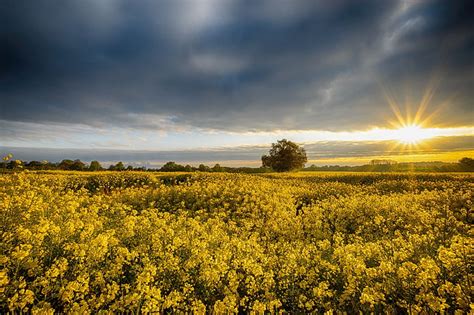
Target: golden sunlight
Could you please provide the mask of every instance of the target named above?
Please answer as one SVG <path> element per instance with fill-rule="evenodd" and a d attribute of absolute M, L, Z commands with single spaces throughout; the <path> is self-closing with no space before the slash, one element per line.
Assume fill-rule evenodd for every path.
<path fill-rule="evenodd" d="M 442 135 L 442 129 L 438 128 L 427 128 L 425 127 L 431 125 L 432 118 L 438 113 L 441 107 L 427 115 L 426 114 L 427 109 L 434 94 L 438 81 L 434 79 L 430 81 L 416 109 L 415 115 L 412 115 L 414 108 L 413 103 L 407 99 L 405 103 L 405 113 L 403 113 L 395 98 L 386 91 L 386 98 L 397 120 L 389 122 L 394 128 L 391 133 L 393 137 L 398 143 L 392 149 L 392 150 L 400 146 L 400 149 L 404 150 L 419 146 L 423 140 L 433 138 Z"/>
<path fill-rule="evenodd" d="M 425 139 L 428 139 L 436 136 L 436 133 L 429 129 L 424 129 L 417 125 L 409 125 L 399 129 L 395 131 L 395 138 L 400 142 L 404 144 L 416 144 Z"/>

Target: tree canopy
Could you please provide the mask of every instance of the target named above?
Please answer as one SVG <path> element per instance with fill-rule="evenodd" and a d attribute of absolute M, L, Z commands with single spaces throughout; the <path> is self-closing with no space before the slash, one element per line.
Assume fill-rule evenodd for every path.
<path fill-rule="evenodd" d="M 112 163 L 109 167 L 109 170 L 118 171 L 123 171 L 125 170 L 125 166 L 124 166 L 123 162 L 120 161 L 114 165 Z"/>
<path fill-rule="evenodd" d="M 160 168 L 160 171 L 169 172 L 174 172 L 185 171 L 186 169 L 186 167 L 177 163 L 173 161 L 169 161 Z"/>
<path fill-rule="evenodd" d="M 463 170 L 468 171 L 474 171 L 474 159 L 466 157 L 463 158 L 459 160 L 459 164 Z"/>
<path fill-rule="evenodd" d="M 280 140 L 276 142 L 278 143 L 273 143 L 268 155 L 262 155 L 262 167 L 269 167 L 278 172 L 290 171 L 304 167 L 304 165 L 307 161 L 306 152 L 304 148 L 293 142 L 285 139 Z"/>
<path fill-rule="evenodd" d="M 103 169 L 101 165 L 98 161 L 94 160 L 95 161 L 91 161 L 89 168 L 90 171 L 99 171 Z"/>

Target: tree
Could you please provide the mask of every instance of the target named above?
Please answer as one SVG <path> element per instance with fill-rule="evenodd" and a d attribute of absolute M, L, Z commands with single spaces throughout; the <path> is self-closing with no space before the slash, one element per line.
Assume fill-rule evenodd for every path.
<path fill-rule="evenodd" d="M 27 163 L 25 163 L 25 166 L 29 169 L 34 169 L 38 170 L 42 168 L 44 165 L 45 164 L 39 161 L 31 161 Z"/>
<path fill-rule="evenodd" d="M 460 165 L 463 170 L 470 171 L 474 171 L 474 159 L 466 157 L 463 158 L 459 160 L 459 162 Z"/>
<path fill-rule="evenodd" d="M 223 168 L 219 165 L 221 164 L 216 164 L 212 167 L 212 171 L 215 172 L 222 172 L 223 170 Z"/>
<path fill-rule="evenodd" d="M 211 170 L 210 167 L 203 164 L 201 164 L 198 166 L 198 170 L 202 172 L 209 172 Z"/>
<path fill-rule="evenodd" d="M 95 161 L 91 161 L 89 168 L 90 171 L 99 171 L 103 169 L 100 163 L 99 162 L 94 160 Z"/>
<path fill-rule="evenodd" d="M 160 171 L 169 172 L 174 172 L 183 171 L 185 170 L 185 166 L 178 164 L 173 161 L 169 161 L 160 168 Z"/>
<path fill-rule="evenodd" d="M 125 170 L 125 166 L 124 166 L 123 162 L 119 161 L 115 166 L 114 169 L 117 171 L 123 171 Z"/>
<path fill-rule="evenodd" d="M 59 163 L 58 168 L 64 170 L 84 170 L 86 166 L 83 162 L 78 159 L 74 160 L 75 161 L 68 159 L 64 159 Z"/>
<path fill-rule="evenodd" d="M 58 168 L 64 170 L 70 170 L 72 165 L 73 165 L 74 161 L 73 161 L 69 159 L 65 159 L 63 160 L 59 163 Z"/>
<path fill-rule="evenodd" d="M 77 159 L 75 160 L 74 160 L 70 167 L 71 170 L 75 170 L 80 171 L 84 170 L 86 167 L 85 163 L 84 163 L 78 159 Z"/>
<path fill-rule="evenodd" d="M 277 141 L 277 143 L 272 143 L 272 147 L 269 152 L 269 155 L 262 155 L 262 167 L 269 167 L 278 172 L 289 171 L 297 169 L 302 168 L 307 161 L 306 150 L 302 147 L 301 147 L 295 143 L 287 140 L 284 139 Z"/>
<path fill-rule="evenodd" d="M 111 164 L 108 169 L 108 170 L 113 171 L 123 171 L 125 170 L 125 166 L 124 166 L 123 162 L 119 161 L 121 162 L 116 163 L 115 165 Z"/>

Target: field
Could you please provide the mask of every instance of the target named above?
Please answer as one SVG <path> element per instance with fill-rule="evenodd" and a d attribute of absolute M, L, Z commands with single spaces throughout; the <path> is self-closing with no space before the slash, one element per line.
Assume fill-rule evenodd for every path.
<path fill-rule="evenodd" d="M 250 175 L 210 173 L 176 174 L 124 172 L 74 173 L 54 172 L 46 173 L 24 172 L 0 175 L 1 241 L 0 266 L 0 312 L 14 311 L 95 313 L 100 311 L 225 313 L 234 312 L 256 312 L 322 313 L 328 311 L 394 313 L 473 312 L 474 249 L 473 236 L 473 200 L 474 176 L 467 174 L 435 174 L 303 173 Z"/>

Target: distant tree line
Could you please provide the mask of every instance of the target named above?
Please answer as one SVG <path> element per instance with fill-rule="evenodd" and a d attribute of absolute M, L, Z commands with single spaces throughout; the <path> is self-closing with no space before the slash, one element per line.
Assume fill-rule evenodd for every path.
<path fill-rule="evenodd" d="M 138 171 L 144 171 L 146 167 L 134 167 L 129 164 L 126 168 L 122 161 L 115 164 L 111 164 L 108 168 L 104 168 L 99 161 L 94 160 L 87 164 L 78 159 L 75 160 L 65 159 L 57 163 L 46 161 L 25 161 L 12 159 L 11 153 L 2 159 L 4 160 L 0 164 L 0 169 L 14 170 L 18 169 L 41 170 L 59 170 L 82 171 L 104 171 L 102 170 L 121 171 L 131 170 Z"/>
<path fill-rule="evenodd" d="M 318 166 L 312 165 L 304 169 L 306 171 L 343 171 L 366 172 L 407 172 L 411 171 L 422 172 L 474 172 L 474 159 L 466 157 L 464 157 L 456 163 L 438 162 L 413 162 L 399 163 L 389 160 L 372 160 L 369 165 L 349 166 L 341 166 L 337 165 L 327 166 Z"/>
<path fill-rule="evenodd" d="M 130 165 L 125 166 L 123 162 L 120 161 L 105 168 L 101 164 L 99 161 L 94 160 L 87 164 L 78 159 L 75 160 L 65 159 L 57 163 L 46 161 L 25 161 L 12 159 L 12 155 L 7 155 L 0 164 L 0 169 L 7 170 L 19 170 L 23 169 L 34 170 L 58 170 L 81 171 L 149 171 L 172 172 L 230 172 L 255 173 L 270 172 L 270 170 L 266 168 L 236 167 L 224 167 L 219 164 L 216 164 L 212 167 L 202 164 L 197 167 L 189 165 L 182 165 L 172 161 L 167 162 L 160 168 L 147 168 L 143 166 L 137 167 Z"/>
<path fill-rule="evenodd" d="M 59 170 L 82 171 L 149 171 L 172 172 L 217 172 L 240 173 L 264 173 L 274 171 L 271 167 L 266 166 L 258 167 L 226 167 L 216 164 L 212 167 L 202 164 L 197 167 L 189 165 L 182 165 L 172 161 L 167 162 L 160 168 L 146 168 L 142 166 L 136 167 L 129 165 L 125 166 L 121 161 L 104 168 L 99 161 L 92 161 L 88 164 L 78 159 L 74 160 L 66 159 L 58 163 L 43 161 L 23 161 L 13 159 L 11 155 L 7 155 L 0 164 L 0 170 L 18 170 L 22 169 L 37 170 Z M 465 157 L 456 163 L 434 162 L 392 163 L 382 163 L 377 160 L 367 165 L 353 166 L 341 166 L 337 165 L 329 166 L 318 166 L 312 165 L 300 170 L 307 171 L 343 171 L 366 172 L 406 172 L 410 171 L 425 172 L 474 172 L 474 159 Z"/>
<path fill-rule="evenodd" d="M 226 167 L 219 165 L 221 164 L 216 164 L 212 167 L 206 166 L 208 165 L 200 164 L 197 168 L 190 165 L 184 165 L 178 164 L 175 162 L 171 161 L 164 164 L 160 169 L 149 169 L 149 170 L 165 172 L 193 172 L 197 171 L 204 172 L 220 172 L 243 173 L 261 173 L 270 172 L 271 170 L 267 168 L 263 167 L 256 168 L 248 167 Z"/>

